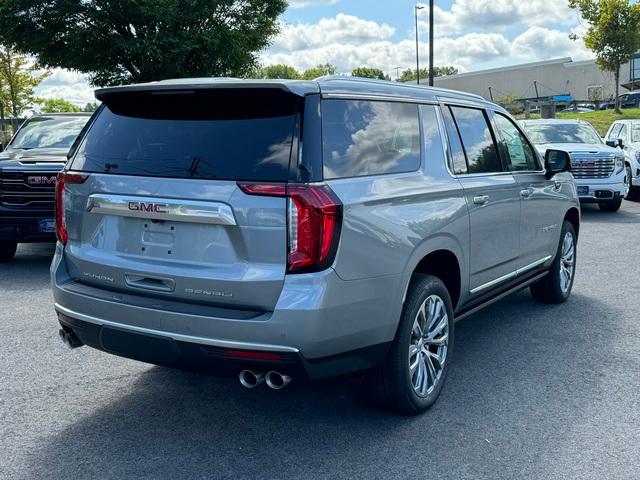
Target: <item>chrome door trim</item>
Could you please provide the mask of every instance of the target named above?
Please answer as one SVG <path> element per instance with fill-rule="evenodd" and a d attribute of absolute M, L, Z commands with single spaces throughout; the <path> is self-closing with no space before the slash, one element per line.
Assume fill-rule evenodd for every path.
<path fill-rule="evenodd" d="M 474 294 L 514 278 L 535 268 L 545 263 L 553 257 L 549 255 L 532 263 L 528 265 L 518 269 L 506 275 L 500 277 L 470 290 L 470 294 Z"/>
<path fill-rule="evenodd" d="M 167 220 L 172 221 L 224 225 L 237 225 L 232 209 L 229 205 L 219 202 L 200 201 L 125 195 L 103 194 L 91 194 L 88 199 L 87 212 L 98 213 L 128 217 L 143 218 L 154 220 Z"/>
<path fill-rule="evenodd" d="M 112 327 L 132 332 L 170 338 L 177 341 L 234 349 L 260 350 L 265 351 L 299 353 L 297 348 L 288 346 L 234 341 L 195 336 L 163 331 L 119 323 L 88 315 L 82 314 L 66 308 L 55 302 L 55 309 L 60 313 L 71 318 L 102 326 Z"/>

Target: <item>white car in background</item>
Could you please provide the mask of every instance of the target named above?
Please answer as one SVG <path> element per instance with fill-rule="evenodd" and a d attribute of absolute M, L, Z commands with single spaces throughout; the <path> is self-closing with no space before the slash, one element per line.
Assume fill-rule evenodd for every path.
<path fill-rule="evenodd" d="M 619 120 L 614 122 L 609 129 L 605 138 L 607 144 L 611 146 L 615 146 L 623 150 L 625 158 L 625 166 L 627 175 L 630 179 L 630 188 L 626 198 L 629 200 L 634 200 L 640 198 L 640 120 Z"/>
<path fill-rule="evenodd" d="M 547 149 L 562 150 L 568 152 L 571 158 L 571 170 L 576 181 L 578 195 L 582 203 L 597 203 L 602 211 L 615 212 L 620 209 L 623 198 L 628 195 L 630 182 L 625 165 L 624 155 L 620 149 L 612 147 L 604 143 L 601 137 L 592 125 L 585 121 L 564 119 L 542 119 L 538 120 L 527 120 L 519 122 L 543 157 Z"/>

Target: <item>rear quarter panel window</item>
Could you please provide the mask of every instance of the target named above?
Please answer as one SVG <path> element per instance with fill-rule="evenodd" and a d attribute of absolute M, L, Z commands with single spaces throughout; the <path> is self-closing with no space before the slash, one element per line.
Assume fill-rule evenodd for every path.
<path fill-rule="evenodd" d="M 420 136 L 418 106 L 414 104 L 378 101 L 340 100 L 325 100 L 322 104 L 323 158 L 324 178 L 330 179 L 416 171 L 420 166 Z"/>

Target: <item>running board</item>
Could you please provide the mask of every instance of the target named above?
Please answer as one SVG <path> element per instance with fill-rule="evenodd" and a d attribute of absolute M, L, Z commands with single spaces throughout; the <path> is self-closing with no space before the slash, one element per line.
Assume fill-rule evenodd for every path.
<path fill-rule="evenodd" d="M 455 322 L 466 318 L 474 314 L 488 306 L 506 297 L 527 287 L 549 274 L 548 270 L 536 275 L 525 281 L 510 288 L 494 297 L 482 302 L 476 306 L 455 316 Z"/>

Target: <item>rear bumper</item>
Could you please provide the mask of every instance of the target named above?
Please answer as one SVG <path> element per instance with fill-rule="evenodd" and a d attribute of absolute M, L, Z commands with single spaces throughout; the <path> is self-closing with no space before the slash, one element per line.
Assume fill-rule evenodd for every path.
<path fill-rule="evenodd" d="M 61 323 L 72 329 L 85 344 L 118 355 L 163 365 L 193 366 L 210 370 L 232 369 L 256 364 L 255 360 L 227 359 L 229 350 L 239 350 L 280 353 L 283 358 L 295 360 L 286 368 L 280 365 L 280 370 L 294 370 L 314 379 L 343 374 L 372 367 L 383 360 L 394 337 L 401 309 L 399 276 L 392 276 L 358 281 L 342 281 L 332 269 L 320 273 L 287 276 L 279 299 L 274 311 L 239 316 L 230 311 L 225 315 L 227 309 L 176 303 L 167 298 L 150 298 L 86 286 L 69 278 L 60 243 L 51 266 L 54 298 Z M 122 348 L 104 343 L 105 331 L 109 339 L 120 338 L 123 344 Z M 134 346 L 156 342 L 162 347 L 147 349 Z M 150 358 L 148 350 L 156 352 Z M 122 335 L 113 335 L 114 330 Z"/>
<path fill-rule="evenodd" d="M 46 242 L 55 242 L 55 233 L 43 233 L 39 231 L 39 223 L 41 219 L 53 219 L 53 212 L 47 212 L 37 217 L 4 217 L 0 216 L 0 240 L 7 241 L 14 241 L 19 243 Z"/>

